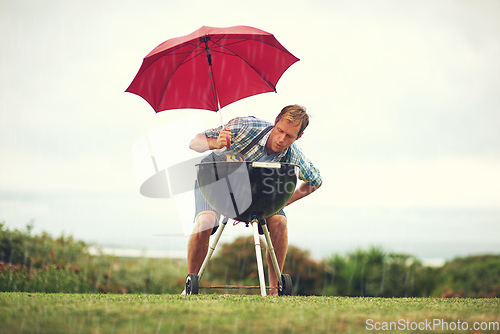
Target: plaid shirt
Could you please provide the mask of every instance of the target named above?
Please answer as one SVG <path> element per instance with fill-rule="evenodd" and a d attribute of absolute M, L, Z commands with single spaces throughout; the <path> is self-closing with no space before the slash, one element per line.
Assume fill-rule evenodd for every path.
<path fill-rule="evenodd" d="M 232 141 L 230 150 L 236 152 L 242 151 L 252 140 L 256 136 L 264 129 L 273 124 L 266 121 L 251 117 L 239 117 L 230 121 L 225 127 L 231 131 L 231 135 Z M 274 157 L 272 161 L 295 164 L 299 166 L 299 179 L 312 186 L 318 186 L 322 181 L 319 171 L 303 153 L 301 149 L 294 142 L 290 147 L 279 153 Z M 265 153 L 265 146 L 270 135 L 269 131 L 259 142 L 244 155 L 245 161 L 256 161 L 262 157 Z M 203 134 L 208 138 L 217 138 L 223 126 L 220 127 L 204 131 Z M 222 152 L 227 149 L 225 147 Z"/>

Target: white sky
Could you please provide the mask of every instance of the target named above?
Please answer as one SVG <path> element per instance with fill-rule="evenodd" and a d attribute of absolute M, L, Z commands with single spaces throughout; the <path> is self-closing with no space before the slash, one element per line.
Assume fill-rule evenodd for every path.
<path fill-rule="evenodd" d="M 452 256 L 466 252 L 500 251 L 500 130 L 500 20 L 500 2 L 494 1 L 215 1 L 0 1 L 0 159 L 0 219 L 12 228 L 22 228 L 33 218 L 37 232 L 44 229 L 55 235 L 70 234 L 76 238 L 103 244 L 183 250 L 186 242 L 181 228 L 173 200 L 145 198 L 139 194 L 132 156 L 132 145 L 147 132 L 188 115 L 199 117 L 205 125 L 218 124 L 219 116 L 207 111 L 175 111 L 156 114 L 141 97 L 124 92 L 135 75 L 145 55 L 164 40 L 188 34 L 204 25 L 221 27 L 246 24 L 273 33 L 286 48 L 302 60 L 286 71 L 277 86 L 278 93 L 258 95 L 235 103 L 222 110 L 223 119 L 252 114 L 272 121 L 282 107 L 295 102 L 306 106 L 313 118 L 299 144 L 321 171 L 325 184 L 317 193 L 289 208 L 290 242 L 321 256 L 374 244 L 423 256 Z M 172 133 L 172 139 L 165 142 L 165 152 L 172 145 L 181 145 Z M 468 246 L 443 252 L 449 242 Z M 426 242 L 435 247 L 435 252 L 427 252 Z"/>

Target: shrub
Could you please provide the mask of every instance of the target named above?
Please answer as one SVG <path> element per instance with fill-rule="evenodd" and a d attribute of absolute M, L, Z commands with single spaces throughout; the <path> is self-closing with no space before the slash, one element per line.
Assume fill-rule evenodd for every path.
<path fill-rule="evenodd" d="M 84 242 L 76 241 L 71 237 L 62 236 L 56 239 L 44 232 L 40 235 L 32 235 L 33 224 L 28 225 L 26 231 L 12 230 L 5 228 L 5 223 L 0 223 L 0 292 L 14 291 L 37 292 L 117 293 L 179 293 L 183 290 L 185 270 L 184 261 L 168 259 L 123 258 L 104 255 L 93 256 L 88 253 L 88 247 Z"/>
<path fill-rule="evenodd" d="M 500 255 L 481 255 L 479 256 L 473 256 L 462 258 L 457 258 L 447 263 L 443 266 L 441 276 L 439 282 L 439 286 L 434 290 L 434 294 L 444 297 L 498 297 L 500 294 Z"/>
<path fill-rule="evenodd" d="M 333 256 L 327 261 L 330 269 L 330 278 L 329 283 L 325 290 L 325 294 L 330 295 L 385 297 L 399 297 L 422 296 L 431 291 L 434 286 L 433 281 L 435 277 L 434 272 L 428 268 L 423 267 L 418 259 L 411 255 L 385 252 L 380 247 L 374 247 L 366 251 L 359 249 L 342 257 L 338 255 Z"/>
<path fill-rule="evenodd" d="M 207 271 L 207 277 L 216 284 L 246 285 L 255 286 L 259 283 L 254 241 L 253 236 L 248 237 L 240 237 L 236 239 L 231 243 L 222 244 L 209 264 Z M 317 294 L 322 287 L 323 272 L 323 268 L 320 263 L 311 259 L 309 252 L 301 250 L 293 245 L 289 245 L 283 273 L 291 274 L 292 279 L 294 295 L 308 295 Z M 268 271 L 267 267 L 265 242 L 261 240 L 262 254 L 264 261 L 264 269 L 266 277 L 266 284 L 268 281 Z M 255 290 L 254 293 L 261 293 Z"/>
<path fill-rule="evenodd" d="M 81 241 L 75 241 L 72 236 L 66 237 L 63 235 L 56 239 L 52 238 L 48 233 L 44 232 L 40 235 L 32 235 L 33 223 L 27 225 L 26 231 L 21 231 L 16 229 L 12 231 L 6 228 L 4 223 L 0 223 L 0 261 L 6 263 L 24 265 L 30 267 L 41 268 L 44 266 L 53 264 L 61 266 L 68 264 L 74 264 L 87 255 L 86 249 L 87 245 Z"/>

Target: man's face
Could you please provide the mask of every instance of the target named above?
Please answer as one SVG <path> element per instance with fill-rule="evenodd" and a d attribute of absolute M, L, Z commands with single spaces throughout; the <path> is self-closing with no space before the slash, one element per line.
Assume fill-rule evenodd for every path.
<path fill-rule="evenodd" d="M 274 128 L 271 132 L 266 145 L 267 152 L 269 155 L 275 153 L 283 151 L 291 145 L 298 139 L 302 136 L 303 132 L 299 137 L 298 134 L 300 130 L 300 123 L 298 124 L 292 123 L 291 121 L 282 118 L 276 123 Z"/>

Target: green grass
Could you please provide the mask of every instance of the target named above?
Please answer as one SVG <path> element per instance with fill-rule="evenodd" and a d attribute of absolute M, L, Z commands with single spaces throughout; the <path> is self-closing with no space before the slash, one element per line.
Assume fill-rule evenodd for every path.
<path fill-rule="evenodd" d="M 0 333 L 335 333 L 340 331 L 366 333 L 367 319 L 373 319 L 373 325 L 400 321 L 412 323 L 439 321 L 468 323 L 469 331 L 443 331 L 470 333 L 474 322 L 500 322 L 500 299 L 492 299 L 362 298 L 328 297 L 264 297 L 252 295 L 203 294 L 186 297 L 176 295 L 60 294 L 20 293 L 0 293 Z M 442 332 L 440 326 L 430 332 Z M 500 332 L 496 330 L 484 330 L 480 332 Z"/>

